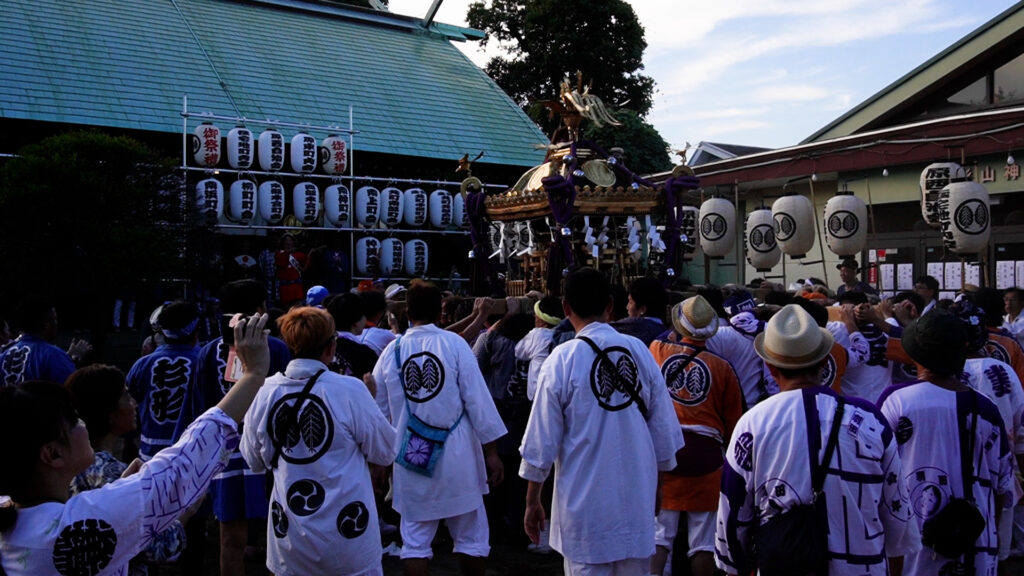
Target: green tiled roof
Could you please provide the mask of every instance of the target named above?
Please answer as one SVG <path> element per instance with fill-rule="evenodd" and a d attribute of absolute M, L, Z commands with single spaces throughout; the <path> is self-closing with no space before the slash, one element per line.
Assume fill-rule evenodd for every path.
<path fill-rule="evenodd" d="M 0 4 L 0 117 L 180 133 L 182 96 L 187 94 L 190 111 L 320 125 L 348 125 L 348 106 L 354 106 L 356 150 L 444 159 L 485 150 L 487 163 L 528 166 L 539 164 L 544 155 L 531 147 L 547 140 L 533 122 L 478 68 L 450 43 L 478 33 L 438 23 L 424 30 L 417 19 L 303 0 L 3 0 Z"/>

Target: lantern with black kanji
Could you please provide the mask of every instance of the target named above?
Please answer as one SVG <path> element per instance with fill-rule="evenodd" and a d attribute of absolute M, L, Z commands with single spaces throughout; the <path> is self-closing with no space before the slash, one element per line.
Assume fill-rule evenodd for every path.
<path fill-rule="evenodd" d="M 380 192 L 377 188 L 370 186 L 363 186 L 357 190 L 356 195 L 354 208 L 357 222 L 361 225 L 367 227 L 374 227 L 377 223 L 380 211 Z"/>
<path fill-rule="evenodd" d="M 469 228 L 469 216 L 468 211 L 465 206 L 465 195 L 461 193 L 453 194 L 452 215 L 452 223 L 455 228 Z"/>
<path fill-rule="evenodd" d="M 844 191 L 839 193 L 828 201 L 824 209 L 824 220 L 826 244 L 830 251 L 839 256 L 855 256 L 864 250 L 867 237 L 867 207 L 865 203 L 851 192 Z"/>
<path fill-rule="evenodd" d="M 321 207 L 319 190 L 317 186 L 310 182 L 299 182 L 293 189 L 293 212 L 295 217 L 303 224 L 312 224 L 316 222 L 320 214 Z"/>
<path fill-rule="evenodd" d="M 964 169 L 958 164 L 953 162 L 937 162 L 929 165 L 922 171 L 920 178 L 921 208 L 923 218 L 930 227 L 938 229 L 942 227 L 939 203 L 942 191 L 952 180 L 965 177 Z"/>
<path fill-rule="evenodd" d="M 255 182 L 247 179 L 241 179 L 232 183 L 229 190 L 228 215 L 232 221 L 242 224 L 249 224 L 256 214 L 257 204 L 257 187 Z"/>
<path fill-rule="evenodd" d="M 717 259 L 725 256 L 733 249 L 735 241 L 735 221 L 736 217 L 735 210 L 731 202 L 723 198 L 711 198 L 702 203 L 699 211 L 698 222 L 701 248 L 708 257 Z"/>
<path fill-rule="evenodd" d="M 208 225 L 212 225 L 218 223 L 223 214 L 223 204 L 224 192 L 222 184 L 217 179 L 209 178 L 198 182 L 196 186 L 195 205 L 200 215 L 200 218 Z"/>
<path fill-rule="evenodd" d="M 205 167 L 213 167 L 217 165 L 220 159 L 221 149 L 221 132 L 219 128 L 211 123 L 207 122 L 203 122 L 195 128 L 191 141 L 193 157 L 197 165 Z"/>
<path fill-rule="evenodd" d="M 350 192 L 348 188 L 342 184 L 335 184 L 325 188 L 324 199 L 324 211 L 327 222 L 331 225 L 337 227 L 347 227 L 351 213 L 351 203 Z"/>
<path fill-rule="evenodd" d="M 260 217 L 269 224 L 277 224 L 284 218 L 286 201 L 285 196 L 285 188 L 280 182 L 274 181 L 266 181 L 260 184 L 257 195 L 258 199 Z"/>
<path fill-rule="evenodd" d="M 404 243 L 400 240 L 396 238 L 387 238 L 381 242 L 380 255 L 380 270 L 382 275 L 387 276 L 392 276 L 395 272 L 399 272 L 403 269 L 404 263 Z"/>
<path fill-rule="evenodd" d="M 452 223 L 453 215 L 453 199 L 451 194 L 447 190 L 439 189 L 432 192 L 429 197 L 429 208 L 428 212 L 431 225 L 435 228 L 446 228 Z"/>
<path fill-rule="evenodd" d="M 373 237 L 363 237 L 356 242 L 355 253 L 355 264 L 357 273 L 362 276 L 375 275 L 379 272 L 380 252 L 380 241 Z"/>
<path fill-rule="evenodd" d="M 807 197 L 797 194 L 792 194 L 775 200 L 772 207 L 776 241 L 781 251 L 795 259 L 803 258 L 809 250 L 813 247 L 815 239 L 815 229 L 814 212 L 811 202 Z"/>
<path fill-rule="evenodd" d="M 422 227 L 426 221 L 427 215 L 427 194 L 422 188 L 410 188 L 403 193 L 403 218 L 406 225 L 414 227 Z"/>
<path fill-rule="evenodd" d="M 237 126 L 228 132 L 226 143 L 226 151 L 228 163 L 233 169 L 242 170 L 247 170 L 252 166 L 253 162 L 255 147 L 253 132 L 243 126 Z"/>
<path fill-rule="evenodd" d="M 407 276 L 413 278 L 418 277 L 422 277 L 426 274 L 428 262 L 428 250 L 426 242 L 420 239 L 413 239 L 405 243 L 404 265 L 404 269 Z"/>
<path fill-rule="evenodd" d="M 339 175 L 344 174 L 347 169 L 348 164 L 347 151 L 347 143 L 344 138 L 336 134 L 332 134 L 323 140 L 320 149 L 320 163 L 323 168 L 324 172 L 330 175 Z"/>
<path fill-rule="evenodd" d="M 315 170 L 317 161 L 317 148 L 316 139 L 312 136 L 308 134 L 300 132 L 292 137 L 290 156 L 292 171 L 304 174 L 313 172 Z"/>
<path fill-rule="evenodd" d="M 282 170 L 285 160 L 285 142 L 284 137 L 280 132 L 273 128 L 269 128 L 261 133 L 258 139 L 258 157 L 261 170 L 274 172 Z"/>
<path fill-rule="evenodd" d="M 775 238 L 775 230 L 773 217 L 770 209 L 763 208 L 752 211 L 747 217 L 745 225 L 745 245 L 747 262 L 759 272 L 765 272 L 770 270 L 781 260 L 781 253 Z"/>
<path fill-rule="evenodd" d="M 939 208 L 943 242 L 946 248 L 955 253 L 962 254 L 972 254 L 986 251 L 989 243 L 991 223 L 989 195 L 986 188 L 980 183 L 968 180 L 949 183 L 940 193 Z"/>
<path fill-rule="evenodd" d="M 403 210 L 403 191 L 396 187 L 385 187 L 380 194 L 380 201 L 381 207 L 380 220 L 386 227 L 396 227 L 402 222 Z"/>

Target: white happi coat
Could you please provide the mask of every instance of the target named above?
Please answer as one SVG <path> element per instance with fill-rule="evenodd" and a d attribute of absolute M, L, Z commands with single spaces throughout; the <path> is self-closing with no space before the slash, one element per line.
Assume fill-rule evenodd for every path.
<path fill-rule="evenodd" d="M 461 336 L 430 324 L 410 328 L 398 341 L 388 344 L 372 372 L 377 384 L 377 404 L 398 430 L 394 447 L 397 451 L 408 422 L 407 408 L 427 425 L 449 429 L 462 414 L 462 419 L 445 440 L 444 450 L 430 478 L 398 466 L 394 466 L 394 507 L 406 520 L 425 521 L 454 517 L 474 510 L 482 504 L 482 495 L 488 493 L 486 469 L 480 445 L 493 442 L 507 433 L 470 347 Z M 406 375 L 404 391 L 400 380 L 395 355 L 396 342 L 400 348 L 400 363 Z"/>
<path fill-rule="evenodd" d="M 301 404 L 292 433 L 285 439 L 274 472 L 274 485 L 270 500 L 267 533 L 267 568 L 279 576 L 318 574 L 358 574 L 370 568 L 380 566 L 382 553 L 377 512 L 367 462 L 384 466 L 394 461 L 395 431 L 379 411 L 362 381 L 326 371 L 314 384 L 309 395 Z M 268 378 L 245 417 L 241 453 L 254 472 L 261 473 L 270 466 L 275 449 L 271 440 L 283 407 L 293 405 L 310 377 L 327 367 L 316 359 L 293 359 L 284 371 Z"/>
<path fill-rule="evenodd" d="M 237 424 L 218 408 L 211 408 L 188 427 L 177 443 L 159 452 L 134 475 L 72 497 L 66 503 L 52 502 L 20 509 L 14 526 L 0 535 L 0 571 L 10 575 L 106 574 L 128 575 L 128 561 L 143 550 L 153 538 L 172 524 L 190 506 L 204 495 L 214 475 L 222 469 L 238 443 Z"/>
<path fill-rule="evenodd" d="M 584 327 L 577 336 L 587 336 L 608 355 L 628 381 L 639 386 L 639 396 L 646 404 L 648 414 L 646 421 L 632 399 L 608 372 L 607 363 L 600 363 L 593 349 L 577 337 L 555 348 L 544 364 L 539 375 L 538 388 L 521 448 L 523 459 L 519 475 L 528 481 L 543 482 L 554 464 L 556 472 L 551 517 L 550 545 L 574 563 L 605 563 L 631 558 L 644 558 L 654 553 L 654 510 L 658 471 L 674 469 L 676 451 L 683 446 L 683 438 L 662 374 L 649 350 L 636 338 L 620 334 L 607 324 L 595 322 Z"/>
<path fill-rule="evenodd" d="M 976 480 L 972 484 L 973 498 L 988 524 L 975 544 L 975 575 L 994 575 L 997 563 L 998 543 L 996 520 L 996 494 L 1009 495 L 1013 492 L 1011 458 L 1002 419 L 995 405 L 985 396 L 972 390 L 957 392 L 926 382 L 915 382 L 889 388 L 879 401 L 880 409 L 895 432 L 910 495 L 910 508 L 918 527 L 943 509 L 952 497 L 964 497 L 960 446 L 965 445 L 969 436 L 974 435 L 974 451 L 971 455 Z M 963 573 L 960 559 L 949 560 L 926 547 L 905 558 L 904 574 L 908 576 L 928 576 Z M 978 415 L 976 433 L 969 430 L 975 411 Z"/>
<path fill-rule="evenodd" d="M 743 567 L 750 568 L 753 527 L 796 505 L 812 503 L 811 454 L 818 464 L 822 460 L 837 408 L 837 395 L 829 388 L 815 387 L 782 392 L 758 404 L 740 418 L 727 448 L 717 520 L 716 558 L 719 568 L 734 575 Z M 887 575 L 886 557 L 899 555 L 919 548 L 919 535 L 910 521 L 907 486 L 893 434 L 877 407 L 859 398 L 846 398 L 837 444 L 824 481 L 828 525 L 829 575 Z"/>
<path fill-rule="evenodd" d="M 553 328 L 545 327 L 537 327 L 528 332 L 526 336 L 516 344 L 515 353 L 517 362 L 529 362 L 527 381 L 527 398 L 531 400 L 535 397 L 537 386 L 537 381 L 542 366 L 549 354 L 552 347 Z"/>

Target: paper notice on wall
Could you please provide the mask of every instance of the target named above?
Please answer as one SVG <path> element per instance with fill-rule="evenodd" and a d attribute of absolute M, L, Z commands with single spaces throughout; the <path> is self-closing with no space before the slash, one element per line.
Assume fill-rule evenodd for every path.
<path fill-rule="evenodd" d="M 970 284 L 981 287 L 980 274 L 980 266 L 977 264 L 966 264 L 964 271 L 964 284 Z"/>
<path fill-rule="evenodd" d="M 1017 287 L 1020 287 L 1024 286 L 1024 261 L 1020 260 L 1015 262 L 1016 272 L 1016 280 L 1014 285 Z"/>
<path fill-rule="evenodd" d="M 897 290 L 912 290 L 914 286 L 914 265 L 911 263 L 902 263 L 897 265 Z"/>
<path fill-rule="evenodd" d="M 878 268 L 880 272 L 880 281 L 881 289 L 887 291 L 893 290 L 895 285 L 895 264 L 880 264 Z"/>
<path fill-rule="evenodd" d="M 996 288 L 1002 290 L 1014 286 L 1016 282 L 1015 279 L 1015 262 L 1008 260 L 1001 260 L 996 262 Z"/>
<path fill-rule="evenodd" d="M 940 291 L 938 296 L 939 300 L 951 300 L 955 299 L 956 293 L 952 291 Z"/>
<path fill-rule="evenodd" d="M 931 276 L 939 282 L 940 288 L 942 288 L 944 280 L 944 271 L 942 262 L 929 262 L 927 265 L 927 275 Z"/>
<path fill-rule="evenodd" d="M 944 268 L 944 281 L 941 288 L 947 291 L 956 291 L 962 289 L 963 277 L 963 265 L 959 262 L 946 262 Z"/>

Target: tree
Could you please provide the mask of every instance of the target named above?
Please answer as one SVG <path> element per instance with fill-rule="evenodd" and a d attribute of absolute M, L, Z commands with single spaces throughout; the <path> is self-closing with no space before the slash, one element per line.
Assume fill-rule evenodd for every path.
<path fill-rule="evenodd" d="M 584 128 L 584 138 L 598 142 L 607 150 L 613 147 L 622 147 L 625 153 L 625 165 L 638 174 L 648 174 L 670 170 L 673 165 L 668 152 L 669 146 L 652 125 L 645 121 L 633 110 L 622 110 L 616 114 L 622 125 L 617 127 L 607 125 L 597 128 L 591 125 Z"/>
<path fill-rule="evenodd" d="M 468 24 L 489 34 L 480 44 L 495 40 L 508 54 L 492 58 L 484 69 L 506 93 L 550 134 L 559 119 L 548 119 L 544 107 L 531 105 L 532 101 L 558 98 L 560 81 L 569 75 L 574 86 L 577 71 L 582 71 L 584 82 L 593 84 L 591 92 L 600 97 L 625 126 L 597 129 L 584 126 L 585 133 L 604 147 L 619 146 L 627 150 L 627 165 L 637 173 L 666 169 L 671 166 L 665 142 L 654 128 L 643 120 L 652 105 L 654 80 L 640 72 L 643 68 L 642 58 L 646 43 L 643 29 L 629 3 L 619 0 L 490 0 L 490 7 L 482 1 L 471 3 L 467 16 Z"/>
<path fill-rule="evenodd" d="M 23 148 L 0 168 L 0 258 L 13 272 L 5 288 L 11 297 L 34 290 L 58 294 L 58 300 L 110 297 L 117 286 L 147 278 L 178 277 L 181 273 L 174 234 L 168 232 L 167 222 L 175 220 L 180 213 L 178 180 L 173 173 L 174 161 L 161 158 L 137 140 L 93 131 L 76 131 L 54 136 Z M 90 305 L 105 304 L 105 300 L 91 300 Z"/>

